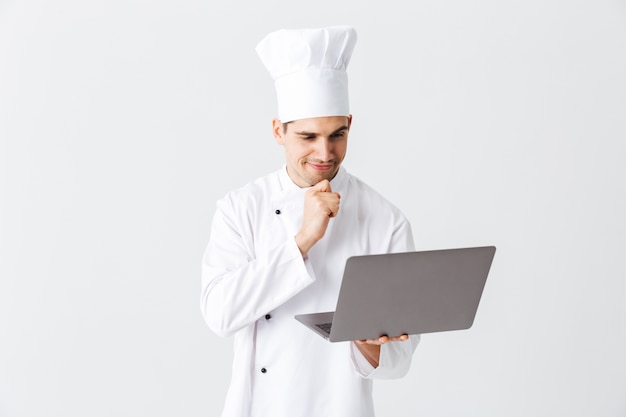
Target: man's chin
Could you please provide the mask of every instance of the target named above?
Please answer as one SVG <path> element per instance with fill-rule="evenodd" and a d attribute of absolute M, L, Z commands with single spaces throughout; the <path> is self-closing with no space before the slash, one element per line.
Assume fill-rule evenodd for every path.
<path fill-rule="evenodd" d="M 307 180 L 311 185 L 312 186 L 324 180 L 326 180 L 330 181 L 335 177 L 336 173 L 337 172 L 330 172 L 322 174 L 311 175 Z"/>

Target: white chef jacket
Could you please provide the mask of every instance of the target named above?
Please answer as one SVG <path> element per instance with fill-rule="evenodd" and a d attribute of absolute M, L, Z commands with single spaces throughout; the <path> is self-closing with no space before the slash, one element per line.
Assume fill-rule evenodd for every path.
<path fill-rule="evenodd" d="M 218 202 L 212 225 L 210 239 L 203 258 L 201 309 L 208 326 L 218 335 L 227 336 L 234 335 L 234 354 L 231 382 L 221 417 L 373 417 L 372 378 L 397 378 L 406 374 L 419 339 L 418 334 L 403 342 L 386 343 L 381 348 L 379 365 L 375 370 L 351 342 L 330 343 L 294 319 L 295 314 L 334 311 L 346 259 L 353 255 L 409 251 L 414 248 L 410 224 L 400 210 L 367 185 L 341 167 L 331 184 L 332 190 L 341 194 L 340 208 L 337 216 L 331 219 L 324 237 L 314 245 L 304 260 L 293 238 L 301 226 L 306 188 L 296 186 L 283 168 L 229 193 Z"/>

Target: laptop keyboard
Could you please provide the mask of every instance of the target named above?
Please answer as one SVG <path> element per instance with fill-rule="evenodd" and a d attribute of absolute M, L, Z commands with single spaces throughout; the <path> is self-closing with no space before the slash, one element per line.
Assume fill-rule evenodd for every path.
<path fill-rule="evenodd" d="M 330 334 L 332 323 L 324 323 L 320 324 L 316 324 L 317 327 L 328 334 Z"/>

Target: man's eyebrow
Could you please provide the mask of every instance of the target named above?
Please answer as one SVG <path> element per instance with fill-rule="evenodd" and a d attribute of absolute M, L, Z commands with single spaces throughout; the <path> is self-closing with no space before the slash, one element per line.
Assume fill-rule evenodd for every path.
<path fill-rule="evenodd" d="M 348 130 L 348 126 L 345 125 L 341 127 L 334 131 L 332 134 L 336 134 L 346 130 Z"/>
<path fill-rule="evenodd" d="M 304 136 L 317 136 L 320 134 L 319 133 L 303 131 L 299 131 L 297 132 L 293 132 L 297 135 Z M 339 133 L 348 129 L 348 126 L 343 126 L 337 129 L 333 132 L 330 134 L 333 135 Z"/>

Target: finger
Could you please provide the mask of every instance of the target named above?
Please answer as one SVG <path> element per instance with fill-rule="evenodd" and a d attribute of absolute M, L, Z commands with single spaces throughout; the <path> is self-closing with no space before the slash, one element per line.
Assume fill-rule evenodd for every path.
<path fill-rule="evenodd" d="M 404 341 L 408 340 L 409 338 L 408 334 L 404 334 L 399 336 L 391 337 L 384 335 L 378 338 L 374 339 L 363 339 L 356 341 L 362 344 L 382 345 L 389 342 Z"/>
<path fill-rule="evenodd" d="M 375 339 L 363 339 L 356 341 L 361 344 L 377 345 L 381 345 L 387 342 L 388 341 L 388 337 L 387 336 L 383 336 Z"/>
<path fill-rule="evenodd" d="M 333 203 L 335 204 L 329 204 L 328 209 L 329 209 L 329 213 L 328 214 L 330 218 L 337 216 L 339 209 L 339 204 L 337 203 Z"/>
<path fill-rule="evenodd" d="M 320 207 L 324 209 L 328 217 L 335 217 L 339 211 L 340 199 L 339 194 L 330 192 L 318 192 L 315 198 L 320 202 Z"/>
<path fill-rule="evenodd" d="M 405 341 L 409 339 L 409 336 L 406 334 L 404 334 L 399 336 L 389 338 L 391 339 L 389 340 L 391 341 Z"/>

